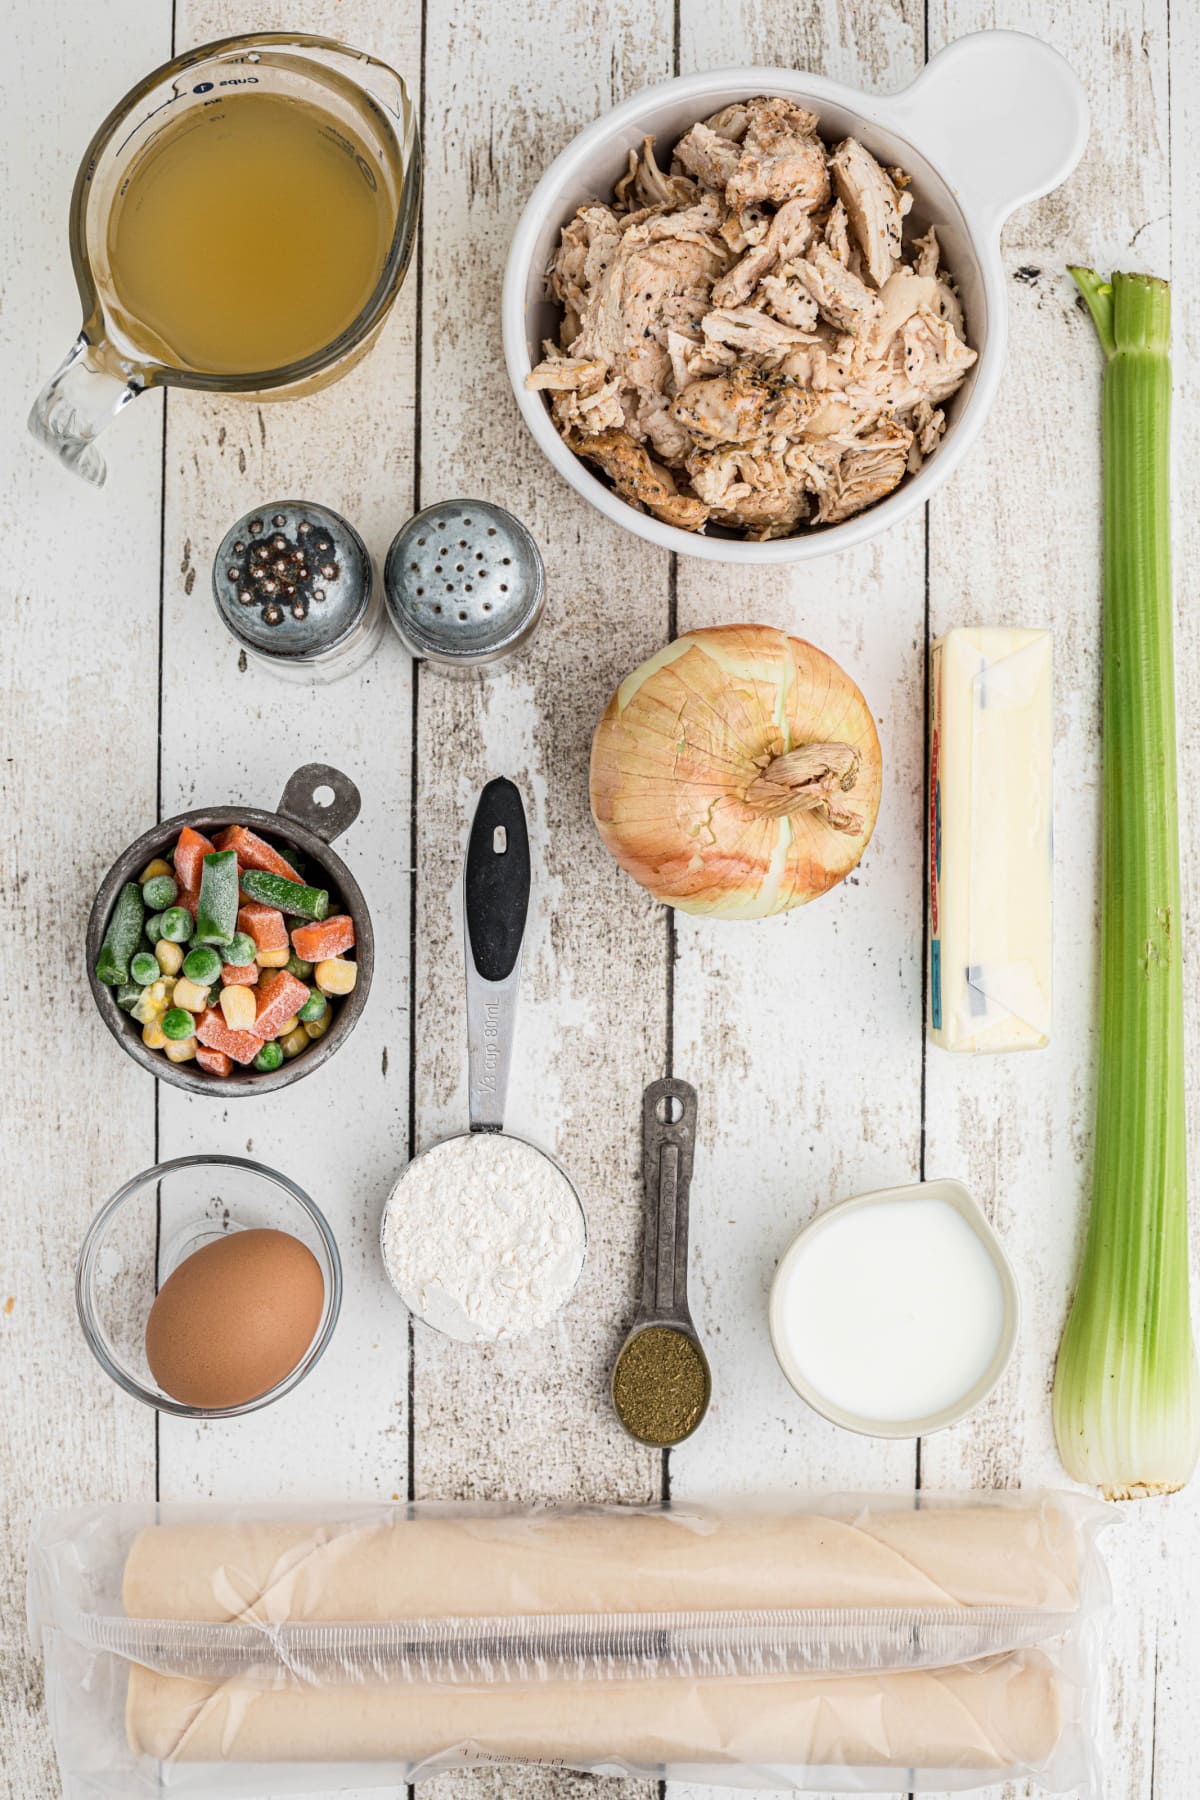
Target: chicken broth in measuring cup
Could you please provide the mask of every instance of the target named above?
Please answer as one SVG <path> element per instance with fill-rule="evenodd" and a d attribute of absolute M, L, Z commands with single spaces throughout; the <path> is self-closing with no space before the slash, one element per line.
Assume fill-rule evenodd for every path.
<path fill-rule="evenodd" d="M 218 375 L 241 375 L 295 364 L 322 351 L 356 323 L 384 272 L 396 224 L 396 199 L 376 174 L 366 147 L 346 125 L 307 101 L 279 93 L 243 91 L 187 113 L 149 141 L 124 182 L 109 219 L 107 242 L 109 272 L 116 308 L 134 334 L 151 341 L 165 363 Z"/>

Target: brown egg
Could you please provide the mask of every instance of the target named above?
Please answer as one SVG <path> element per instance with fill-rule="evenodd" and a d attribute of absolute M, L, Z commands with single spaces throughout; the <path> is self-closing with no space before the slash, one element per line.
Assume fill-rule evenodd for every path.
<path fill-rule="evenodd" d="M 166 1393 L 185 1404 L 207 1408 L 231 1407 L 262 1395 L 287 1376 L 302 1358 L 316 1333 L 325 1301 L 322 1271 L 309 1249 L 293 1235 L 270 1229 L 246 1229 L 223 1235 L 186 1258 L 164 1283 L 153 1304 L 146 1327 L 146 1357 L 155 1379 Z"/>

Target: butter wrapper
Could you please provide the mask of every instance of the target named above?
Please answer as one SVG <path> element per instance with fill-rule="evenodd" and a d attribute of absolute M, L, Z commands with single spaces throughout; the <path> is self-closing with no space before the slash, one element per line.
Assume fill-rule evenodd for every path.
<path fill-rule="evenodd" d="M 1042 1048 L 1048 1043 L 1051 1025 L 1053 844 L 1052 803 L 1053 714 L 1052 639 L 1049 631 L 995 627 L 952 630 L 931 647 L 931 720 L 928 795 L 929 816 L 928 1027 L 931 1041 L 950 1051 L 980 1053 Z"/>

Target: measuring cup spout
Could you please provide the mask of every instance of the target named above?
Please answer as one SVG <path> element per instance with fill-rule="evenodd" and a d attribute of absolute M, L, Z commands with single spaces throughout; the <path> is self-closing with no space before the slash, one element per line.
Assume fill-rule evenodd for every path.
<path fill-rule="evenodd" d="M 105 369 L 85 331 L 81 333 L 65 359 L 38 396 L 28 417 L 28 430 L 69 469 L 97 487 L 105 483 L 106 462 L 95 441 L 99 433 L 143 390 L 140 380 Z"/>

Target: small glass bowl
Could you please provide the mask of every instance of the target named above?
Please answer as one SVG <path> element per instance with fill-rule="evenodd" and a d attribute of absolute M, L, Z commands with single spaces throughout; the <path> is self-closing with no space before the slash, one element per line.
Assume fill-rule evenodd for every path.
<path fill-rule="evenodd" d="M 253 1161 L 225 1155 L 193 1155 L 161 1163 L 133 1177 L 96 1213 L 81 1247 L 76 1272 L 76 1305 L 87 1344 L 108 1375 L 128 1394 L 145 1404 L 188 1419 L 238 1417 L 270 1404 L 295 1388 L 316 1364 L 330 1341 L 340 1310 L 343 1283 L 340 1256 L 329 1225 L 313 1201 L 289 1178 Z M 324 1283 L 324 1305 L 315 1335 L 300 1360 L 282 1381 L 252 1399 L 223 1408 L 196 1407 L 171 1398 L 155 1381 L 145 1357 L 145 1328 L 158 1288 L 190 1254 L 232 1230 L 279 1229 L 301 1240 L 317 1259 Z"/>

